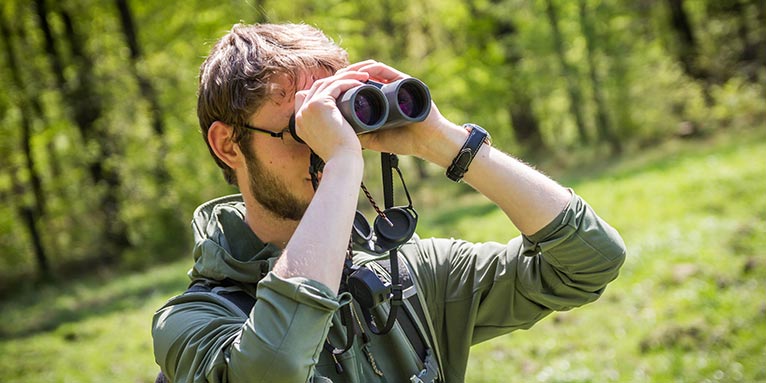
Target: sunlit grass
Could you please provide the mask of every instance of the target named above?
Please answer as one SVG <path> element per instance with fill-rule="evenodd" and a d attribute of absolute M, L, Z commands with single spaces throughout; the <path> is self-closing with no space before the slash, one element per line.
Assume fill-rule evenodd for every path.
<path fill-rule="evenodd" d="M 44 286 L 35 291 L 24 292 L 16 299 L 3 303 L 0 316 L 0 382 L 153 382 L 158 370 L 154 362 L 151 345 L 150 328 L 152 313 L 172 295 L 183 290 L 188 282 L 185 272 L 190 262 L 186 259 L 181 262 L 159 266 L 147 272 L 123 275 L 108 271 L 94 274 L 89 277 L 56 286 Z"/>
<path fill-rule="evenodd" d="M 491 341 L 474 348 L 467 381 L 480 382 L 519 381 L 553 382 L 736 381 L 749 382 L 766 381 L 766 298 L 766 165 L 766 141 L 761 133 L 732 139 L 724 138 L 703 146 L 697 143 L 658 149 L 652 154 L 664 154 L 650 162 L 626 161 L 609 168 L 598 178 L 573 180 L 571 185 L 605 218 L 621 231 L 628 246 L 628 259 L 619 279 L 610 285 L 600 302 L 570 312 L 554 314 L 530 330 Z"/>

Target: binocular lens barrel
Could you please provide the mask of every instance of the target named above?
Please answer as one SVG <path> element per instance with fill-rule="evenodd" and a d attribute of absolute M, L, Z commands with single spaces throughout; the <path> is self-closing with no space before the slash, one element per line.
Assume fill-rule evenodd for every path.
<path fill-rule="evenodd" d="M 430 111 L 430 95 L 427 88 L 420 87 L 417 83 L 412 82 L 408 82 L 402 84 L 397 93 L 397 103 L 400 111 L 407 117 L 421 121 L 428 115 L 424 112 Z"/>
<path fill-rule="evenodd" d="M 362 133 L 379 129 L 386 121 L 386 117 L 388 114 L 389 105 L 384 95 L 375 85 L 365 84 L 347 91 L 337 100 L 337 104 L 342 114 L 357 133 Z"/>
<path fill-rule="evenodd" d="M 424 83 L 414 78 L 408 78 L 385 84 L 369 81 L 365 84 L 347 91 L 338 100 L 338 106 L 344 117 L 358 134 L 384 129 L 394 128 L 408 123 L 424 121 L 430 111 L 431 103 L 430 92 Z"/>

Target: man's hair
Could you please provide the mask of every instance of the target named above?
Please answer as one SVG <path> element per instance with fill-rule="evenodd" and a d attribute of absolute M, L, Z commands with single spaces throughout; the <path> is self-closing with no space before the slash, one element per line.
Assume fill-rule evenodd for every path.
<path fill-rule="evenodd" d="M 348 54 L 318 29 L 304 24 L 257 24 L 253 25 L 235 24 L 228 33 L 217 42 L 200 68 L 197 112 L 202 134 L 210 151 L 228 183 L 236 186 L 236 177 L 233 170 L 214 154 L 207 137 L 209 128 L 216 120 L 230 125 L 234 130 L 233 141 L 246 151 L 251 132 L 242 125 L 274 95 L 273 78 L 277 75 L 286 75 L 293 89 L 281 89 L 282 92 L 294 92 L 301 75 L 321 70 L 333 73 L 348 65 Z"/>

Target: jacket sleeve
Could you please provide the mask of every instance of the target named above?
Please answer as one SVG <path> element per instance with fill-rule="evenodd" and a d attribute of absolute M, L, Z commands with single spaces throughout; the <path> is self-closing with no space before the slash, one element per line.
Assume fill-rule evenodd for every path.
<path fill-rule="evenodd" d="M 567 207 L 547 226 L 531 236 L 520 236 L 506 244 L 494 243 L 473 243 L 449 239 L 434 239 L 418 241 L 415 249 L 403 249 L 416 271 L 420 292 L 424 295 L 448 376 L 463 376 L 470 346 L 517 329 L 527 329 L 554 310 L 567 310 L 596 300 L 603 292 L 607 283 L 615 279 L 625 258 L 625 245 L 617 232 L 605 222 L 580 198 L 573 193 Z"/>
<path fill-rule="evenodd" d="M 333 314 L 347 298 L 343 295 L 337 297 L 326 287 L 316 282 L 300 278 L 281 279 L 270 272 L 258 285 L 256 305 L 246 318 L 233 304 L 214 294 L 198 293 L 185 294 L 173 299 L 155 314 L 152 331 L 156 361 L 169 379 L 174 382 L 305 382 L 310 378 L 327 334 Z"/>

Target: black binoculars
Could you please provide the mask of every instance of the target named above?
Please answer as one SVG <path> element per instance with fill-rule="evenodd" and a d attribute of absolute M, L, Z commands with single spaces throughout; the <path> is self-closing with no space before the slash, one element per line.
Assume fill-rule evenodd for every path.
<path fill-rule="evenodd" d="M 344 117 L 358 134 L 384 129 L 394 128 L 410 123 L 424 121 L 430 112 L 431 106 L 431 98 L 429 89 L 423 82 L 415 78 L 406 78 L 386 84 L 371 81 L 343 93 L 337 101 L 338 107 Z"/>
<path fill-rule="evenodd" d="M 385 84 L 369 80 L 364 84 L 346 91 L 337 99 L 336 103 L 344 118 L 352 127 L 357 134 L 361 134 L 378 130 L 398 127 L 410 123 L 424 121 L 431 109 L 431 98 L 429 89 L 423 82 L 415 78 L 406 78 Z M 289 131 L 297 141 L 303 143 L 295 130 L 294 114 L 289 121 Z"/>

